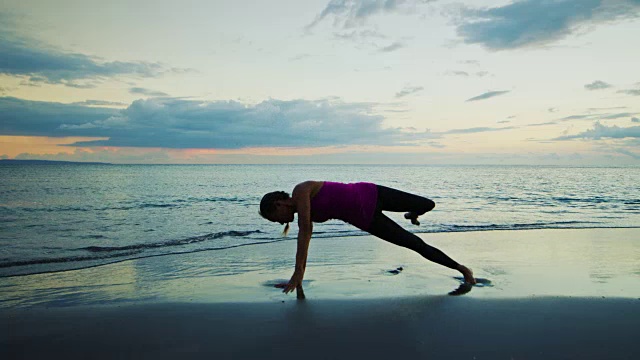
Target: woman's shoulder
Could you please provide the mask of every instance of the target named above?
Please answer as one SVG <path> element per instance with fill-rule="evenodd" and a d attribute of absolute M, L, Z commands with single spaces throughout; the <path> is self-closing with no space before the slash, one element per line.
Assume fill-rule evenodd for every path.
<path fill-rule="evenodd" d="M 325 181 L 308 180 L 300 183 L 295 186 L 292 193 L 292 197 L 296 194 L 311 194 L 311 196 L 315 195 L 322 187 Z"/>
<path fill-rule="evenodd" d="M 322 186 L 322 185 L 325 181 L 310 180 L 299 183 L 295 187 L 295 188 L 302 187 L 311 187 Z"/>

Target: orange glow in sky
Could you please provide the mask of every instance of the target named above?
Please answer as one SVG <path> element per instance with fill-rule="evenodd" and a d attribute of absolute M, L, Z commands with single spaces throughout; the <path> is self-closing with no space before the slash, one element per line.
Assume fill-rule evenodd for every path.
<path fill-rule="evenodd" d="M 71 146 L 64 146 L 82 141 L 105 140 L 109 138 L 64 137 L 64 138 L 45 137 L 33 136 L 6 136 L 0 135 L 0 156 L 4 155 L 13 158 L 20 154 L 28 153 L 31 154 L 56 154 L 61 153 L 72 154 L 79 147 Z"/>

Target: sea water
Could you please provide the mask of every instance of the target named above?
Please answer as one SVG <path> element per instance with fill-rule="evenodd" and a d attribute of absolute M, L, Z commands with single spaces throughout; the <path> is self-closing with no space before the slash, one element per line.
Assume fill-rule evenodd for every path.
<path fill-rule="evenodd" d="M 291 236 L 281 237 L 282 226 L 263 219 L 258 213 L 260 199 L 264 193 L 277 190 L 291 191 L 296 184 L 306 180 L 324 180 L 346 182 L 368 181 L 428 197 L 436 202 L 436 208 L 423 216 L 419 227 L 413 226 L 400 214 L 390 213 L 390 217 L 412 232 L 427 233 L 496 230 L 640 227 L 640 168 L 517 166 L 414 166 L 366 165 L 111 165 L 89 164 L 1 164 L 0 169 L 0 277 L 80 269 L 133 259 L 161 256 L 179 257 L 206 251 L 212 264 L 228 250 L 251 252 L 253 247 L 284 241 L 295 241 L 296 225 L 292 223 Z M 314 240 L 347 238 L 367 234 L 354 227 L 336 220 L 314 225 Z M 219 275 L 224 275 L 226 270 L 221 267 Z"/>

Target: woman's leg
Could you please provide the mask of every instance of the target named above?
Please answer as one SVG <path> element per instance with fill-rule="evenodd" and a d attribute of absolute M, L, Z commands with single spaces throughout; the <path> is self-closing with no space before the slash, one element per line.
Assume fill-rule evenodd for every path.
<path fill-rule="evenodd" d="M 411 249 L 417 252 L 425 258 L 429 260 L 447 267 L 460 271 L 463 275 L 467 283 L 476 284 L 472 271 L 463 265 L 459 264 L 438 249 L 427 244 L 416 235 L 407 231 L 382 213 L 381 211 L 406 212 L 405 217 L 411 219 L 413 224 L 418 224 L 417 217 L 431 210 L 435 207 L 435 203 L 431 200 L 423 197 L 394 189 L 378 185 L 378 198 L 377 209 L 374 215 L 374 218 L 368 232 L 375 236 L 399 246 Z"/>
<path fill-rule="evenodd" d="M 380 185 L 377 185 L 378 193 L 378 210 L 382 211 L 403 212 L 411 212 L 416 214 L 419 216 L 431 210 L 435 207 L 435 203 L 431 200 L 427 198 Z"/>
<path fill-rule="evenodd" d="M 406 219 L 410 219 L 414 225 L 419 225 L 417 218 L 435 207 L 435 203 L 430 199 L 391 188 L 379 185 L 377 186 L 378 198 L 377 211 L 406 212 L 405 217 Z"/>
<path fill-rule="evenodd" d="M 385 215 L 378 211 L 376 211 L 374 218 L 368 232 L 375 236 L 392 243 L 415 251 L 427 259 L 434 262 L 453 269 L 460 270 L 460 265 L 455 261 L 438 249 L 427 244 L 416 235 L 406 230 Z"/>

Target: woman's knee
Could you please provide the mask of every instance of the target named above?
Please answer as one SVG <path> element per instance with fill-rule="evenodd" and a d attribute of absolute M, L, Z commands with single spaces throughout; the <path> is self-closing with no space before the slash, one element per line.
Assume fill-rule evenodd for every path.
<path fill-rule="evenodd" d="M 435 208 L 435 204 L 436 205 L 434 201 L 427 198 L 424 198 L 423 205 L 424 213 L 428 212 Z"/>
<path fill-rule="evenodd" d="M 409 233 L 408 235 L 404 237 L 403 242 L 403 246 L 416 252 L 422 254 L 429 245 L 424 242 L 420 237 L 412 233 Z"/>

